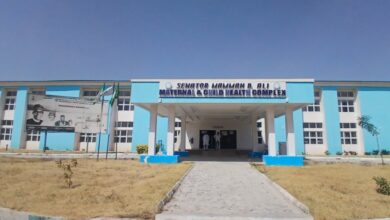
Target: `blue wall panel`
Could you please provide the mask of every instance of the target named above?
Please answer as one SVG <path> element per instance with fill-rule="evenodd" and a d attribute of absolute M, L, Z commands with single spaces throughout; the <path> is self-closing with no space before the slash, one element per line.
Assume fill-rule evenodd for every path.
<path fill-rule="evenodd" d="M 166 117 L 161 117 L 159 116 L 157 120 L 157 124 L 156 139 L 156 143 L 160 143 L 161 142 L 163 146 L 162 151 L 165 155 L 166 154 L 167 146 L 167 142 L 168 124 L 168 118 Z"/>
<path fill-rule="evenodd" d="M 132 82 L 132 89 L 131 102 L 134 103 L 156 103 L 158 102 L 159 94 L 159 83 L 157 82 Z"/>
<path fill-rule="evenodd" d="M 17 90 L 16 102 L 15 106 L 14 117 L 12 135 L 11 144 L 11 148 L 17 149 L 20 148 L 21 142 L 21 137 L 25 130 L 26 110 L 27 103 L 28 89 L 27 87 L 19 87 Z"/>
<path fill-rule="evenodd" d="M 340 132 L 340 117 L 338 109 L 338 105 L 337 88 L 335 87 L 322 87 L 322 97 L 324 106 L 326 133 L 327 131 L 327 138 L 328 150 L 331 155 L 335 155 L 337 152 L 342 151 Z"/>
<path fill-rule="evenodd" d="M 48 132 L 47 141 L 46 146 L 51 150 L 56 150 L 60 151 L 73 150 L 75 146 L 74 147 L 75 141 L 75 133 L 71 132 Z M 46 95 L 64 96 L 71 97 L 79 97 L 80 95 L 80 87 L 78 86 L 47 86 L 46 89 Z M 43 150 L 44 146 L 45 133 L 41 131 L 40 144 L 40 149 Z"/>
<path fill-rule="evenodd" d="M 287 91 L 288 103 L 314 103 L 314 86 L 312 82 L 287 82 L 286 89 Z"/>
<path fill-rule="evenodd" d="M 134 118 L 133 126 L 133 130 L 132 147 L 131 151 L 136 153 L 136 146 L 139 145 L 144 144 L 148 145 L 148 141 L 149 121 L 150 115 L 149 111 L 136 105 L 134 107 L 134 111 L 133 120 Z"/>
<path fill-rule="evenodd" d="M 360 102 L 361 114 L 366 115 L 371 117 L 371 122 L 379 128 L 380 133 L 379 137 L 381 148 L 382 149 L 390 150 L 390 132 L 390 116 L 389 112 L 390 106 L 390 88 L 379 88 L 367 87 L 358 88 L 358 95 Z M 365 130 L 364 131 L 365 152 L 370 152 L 377 149 L 376 138 L 369 133 Z"/>
<path fill-rule="evenodd" d="M 303 118 L 302 109 L 295 110 L 293 114 L 294 124 L 295 140 L 296 150 L 296 155 L 300 155 L 305 152 L 303 136 Z"/>
<path fill-rule="evenodd" d="M 275 118 L 274 122 L 275 128 L 275 132 L 276 146 L 277 156 L 280 152 L 279 151 L 279 146 L 280 142 L 286 142 L 286 133 L 285 120 L 285 116 L 283 115 L 276 118 Z"/>

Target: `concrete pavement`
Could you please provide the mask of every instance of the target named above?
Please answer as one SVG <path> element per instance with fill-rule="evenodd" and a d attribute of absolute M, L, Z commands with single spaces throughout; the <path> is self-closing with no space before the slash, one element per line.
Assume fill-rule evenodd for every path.
<path fill-rule="evenodd" d="M 304 212 L 284 196 L 277 188 L 273 186 L 265 176 L 250 166 L 249 162 L 217 162 L 213 161 L 205 162 L 196 162 L 193 168 L 186 177 L 171 201 L 164 207 L 164 211 L 156 216 L 156 220 L 193 219 L 258 219 L 312 219 L 311 215 Z"/>

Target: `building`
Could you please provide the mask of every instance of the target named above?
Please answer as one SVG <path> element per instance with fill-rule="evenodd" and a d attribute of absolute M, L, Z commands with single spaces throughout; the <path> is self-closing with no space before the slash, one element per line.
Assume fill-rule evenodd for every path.
<path fill-rule="evenodd" d="M 120 94 L 114 116 L 111 120 L 109 132 L 100 135 L 96 133 L 48 132 L 45 139 L 45 133 L 35 130 L 26 130 L 26 116 L 28 95 L 35 94 L 89 98 L 95 98 L 103 84 L 112 85 L 114 81 L 53 81 L 31 82 L 24 81 L 0 82 L 0 148 L 43 150 L 45 142 L 49 150 L 97 152 L 100 139 L 100 151 L 113 150 L 117 148 L 119 152 L 135 152 L 137 145 L 148 144 L 150 154 L 153 154 L 155 145 L 160 143 L 168 161 L 181 152 L 206 148 L 213 148 L 245 150 L 257 154 L 268 152 L 269 159 L 293 158 L 303 154 L 312 155 L 333 155 L 351 151 L 360 155 L 377 150 L 376 139 L 358 125 L 358 116 L 369 115 L 372 121 L 380 130 L 380 144 L 385 149 L 390 150 L 390 116 L 387 112 L 390 107 L 390 82 L 354 81 L 316 81 L 312 79 L 198 79 L 190 80 L 170 79 L 159 80 L 148 79 L 142 80 L 120 81 Z M 150 155 L 150 159 L 164 157 Z"/>

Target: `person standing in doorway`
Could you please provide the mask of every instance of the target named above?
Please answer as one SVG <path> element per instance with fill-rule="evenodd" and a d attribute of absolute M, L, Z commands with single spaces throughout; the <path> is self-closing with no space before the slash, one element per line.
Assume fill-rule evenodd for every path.
<path fill-rule="evenodd" d="M 220 141 L 221 137 L 219 132 L 218 130 L 214 136 L 215 143 L 217 151 L 218 149 L 219 151 L 221 147 L 220 146 Z"/>
<path fill-rule="evenodd" d="M 203 144 L 203 148 L 204 150 L 208 150 L 209 143 L 210 139 L 208 134 L 206 133 L 205 133 L 202 138 Z"/>

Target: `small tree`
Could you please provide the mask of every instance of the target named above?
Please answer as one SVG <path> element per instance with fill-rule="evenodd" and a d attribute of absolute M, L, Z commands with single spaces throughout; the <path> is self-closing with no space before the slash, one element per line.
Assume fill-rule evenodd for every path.
<path fill-rule="evenodd" d="M 64 176 L 63 177 L 65 182 L 69 189 L 71 188 L 73 183 L 72 181 L 73 173 L 72 168 L 77 166 L 78 164 L 77 160 L 75 159 L 70 160 L 72 161 L 66 161 L 66 162 L 60 159 L 61 160 L 55 161 L 57 165 L 58 168 L 62 168 L 64 172 Z"/>
<path fill-rule="evenodd" d="M 384 165 L 384 161 L 381 149 L 380 150 L 379 138 L 380 137 L 378 137 L 380 133 L 378 129 L 375 125 L 371 123 L 371 117 L 366 115 L 362 115 L 364 116 L 358 117 L 358 125 L 369 132 L 372 136 L 375 136 L 377 144 L 378 151 L 378 155 L 380 155 L 382 163 L 382 165 Z"/>

